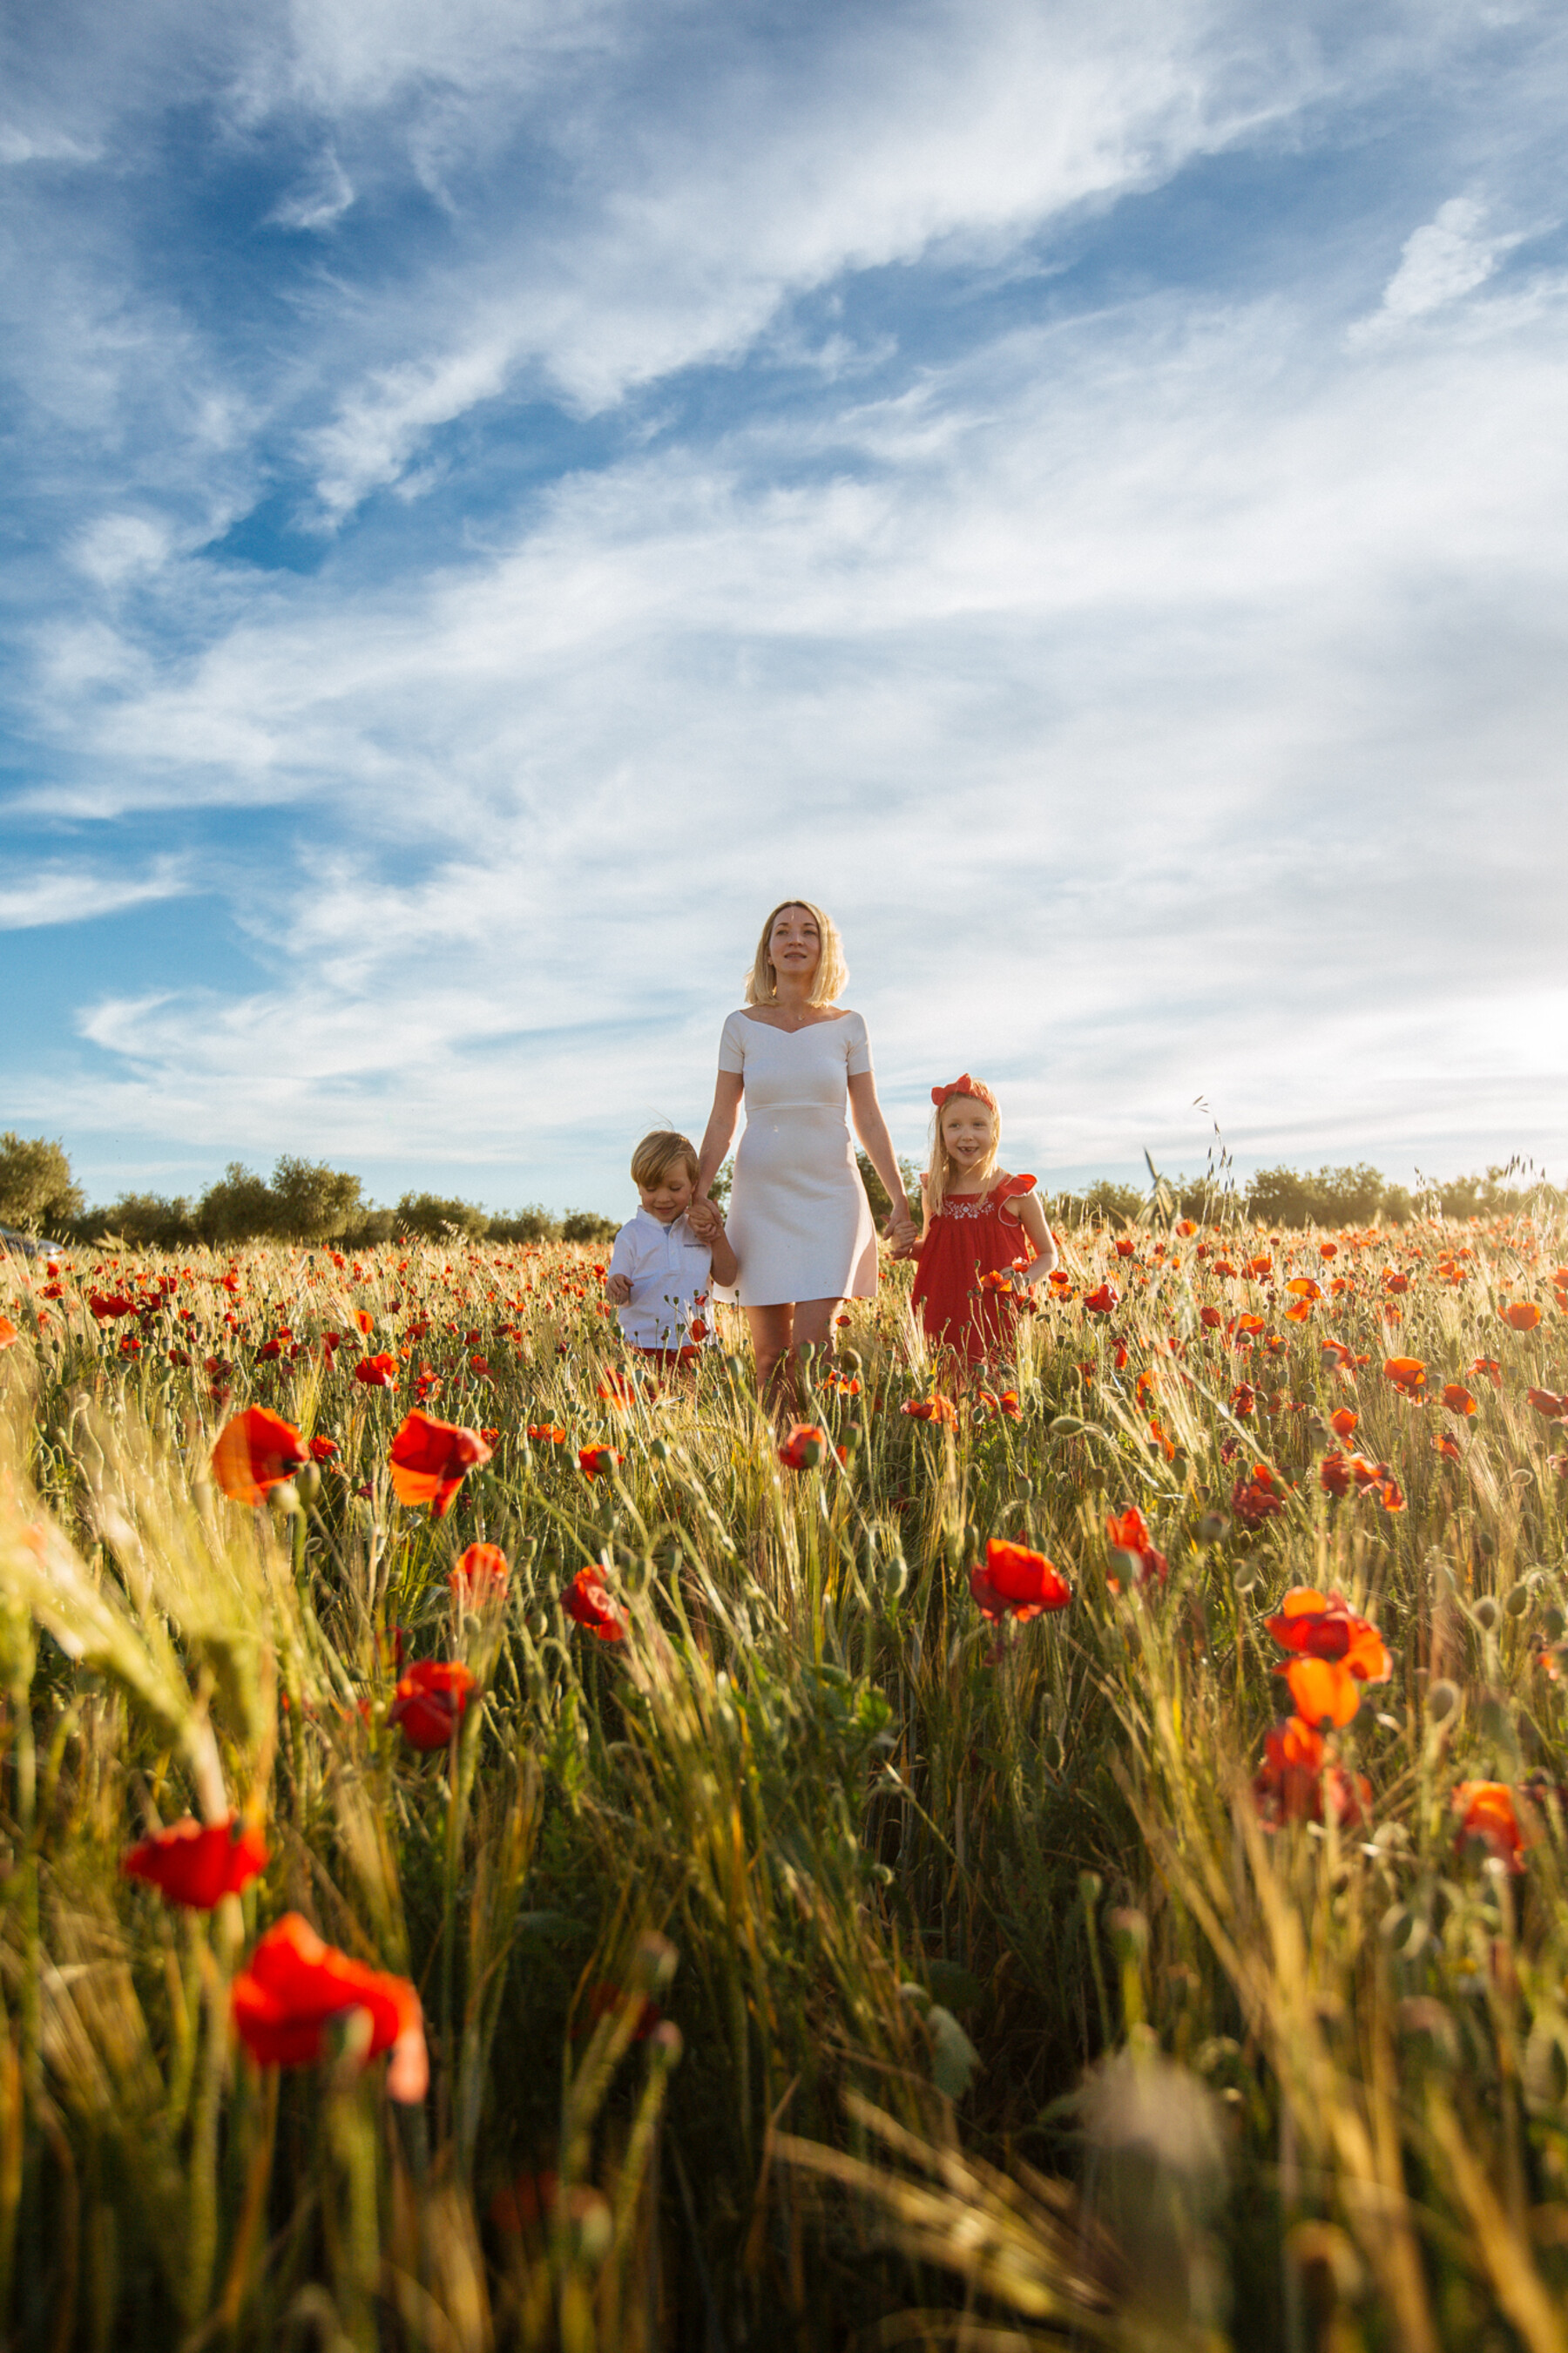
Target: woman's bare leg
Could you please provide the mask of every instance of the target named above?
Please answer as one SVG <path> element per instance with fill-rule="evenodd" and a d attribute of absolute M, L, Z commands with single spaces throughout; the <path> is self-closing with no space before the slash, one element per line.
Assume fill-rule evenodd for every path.
<path fill-rule="evenodd" d="M 781 1386 L 780 1365 L 786 1366 L 785 1378 L 793 1394 L 791 1353 L 796 1311 L 791 1304 L 773 1304 L 747 1307 L 745 1311 L 754 1350 L 758 1392 L 764 1404 L 775 1403 L 775 1389 Z"/>

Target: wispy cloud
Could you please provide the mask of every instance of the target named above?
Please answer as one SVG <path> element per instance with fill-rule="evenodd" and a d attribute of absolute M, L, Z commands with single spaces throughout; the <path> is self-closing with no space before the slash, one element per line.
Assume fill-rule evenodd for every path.
<path fill-rule="evenodd" d="M 190 860 L 174 856 L 162 856 L 141 874 L 108 874 L 61 862 L 38 865 L 19 871 L 13 866 L 0 888 L 0 930 L 9 931 L 79 923 L 190 893 L 197 885 Z"/>

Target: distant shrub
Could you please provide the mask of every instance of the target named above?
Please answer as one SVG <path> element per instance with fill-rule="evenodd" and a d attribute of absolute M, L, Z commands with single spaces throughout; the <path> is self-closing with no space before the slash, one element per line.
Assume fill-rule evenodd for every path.
<path fill-rule="evenodd" d="M 226 1166 L 224 1176 L 206 1188 L 196 1206 L 195 1222 L 202 1240 L 214 1244 L 238 1242 L 271 1235 L 276 1205 L 267 1180 L 236 1162 Z"/>
<path fill-rule="evenodd" d="M 489 1213 L 478 1204 L 457 1198 L 440 1197 L 428 1192 L 410 1193 L 403 1195 L 394 1214 L 396 1230 L 433 1240 L 450 1240 L 455 1233 L 474 1240 L 484 1236 L 489 1224 Z"/>
<path fill-rule="evenodd" d="M 563 1219 L 560 1229 L 561 1239 L 566 1242 L 595 1243 L 612 1241 L 618 1230 L 619 1221 L 595 1213 L 584 1210 L 571 1210 Z"/>
<path fill-rule="evenodd" d="M 96 1208 L 75 1221 L 75 1229 L 81 1240 L 100 1240 L 113 1236 L 132 1248 L 175 1251 L 200 1240 L 195 1208 L 185 1196 L 170 1198 L 149 1192 L 126 1192 L 109 1207 Z"/>
<path fill-rule="evenodd" d="M 272 1199 L 272 1230 L 280 1237 L 301 1241 L 319 1241 L 341 1237 L 363 1208 L 361 1181 L 357 1176 L 286 1155 L 277 1161 L 268 1189 Z"/>
<path fill-rule="evenodd" d="M 1102 1178 L 1079 1194 L 1067 1192 L 1047 1198 L 1047 1213 L 1051 1221 L 1070 1225 L 1087 1223 L 1116 1224 L 1135 1221 L 1145 1208 L 1145 1196 L 1136 1187 Z"/>
<path fill-rule="evenodd" d="M 510 1243 L 538 1243 L 556 1240 L 560 1231 L 560 1222 L 540 1204 L 526 1205 L 513 1213 L 498 1213 L 490 1218 L 487 1231 L 489 1240 Z"/>
<path fill-rule="evenodd" d="M 9 1130 L 0 1136 L 0 1223 L 34 1234 L 48 1225 L 62 1229 L 83 1209 L 84 1196 L 73 1179 L 69 1161 L 61 1143 L 39 1138 L 25 1138 Z"/>
<path fill-rule="evenodd" d="M 1391 1221 L 1403 1222 L 1411 1215 L 1410 1197 L 1404 1187 L 1392 1187 L 1377 1169 L 1367 1164 L 1337 1167 L 1324 1166 L 1310 1174 L 1281 1166 L 1258 1171 L 1247 1182 L 1244 1198 L 1247 1213 L 1257 1221 L 1269 1226 L 1300 1227 L 1313 1224 L 1327 1228 L 1369 1224 L 1381 1213 Z"/>
<path fill-rule="evenodd" d="M 389 1208 L 369 1205 L 350 1223 L 340 1239 L 344 1250 L 362 1250 L 388 1243 L 394 1239 L 396 1229 L 395 1212 Z"/>

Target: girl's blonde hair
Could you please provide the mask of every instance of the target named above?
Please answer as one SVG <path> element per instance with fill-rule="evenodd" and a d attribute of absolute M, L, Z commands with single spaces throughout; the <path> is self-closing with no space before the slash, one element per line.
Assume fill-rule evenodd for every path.
<path fill-rule="evenodd" d="M 819 933 L 820 954 L 808 1000 L 813 1007 L 830 1004 L 847 985 L 849 976 L 839 933 L 832 918 L 819 906 L 801 899 L 791 899 L 775 905 L 763 925 L 755 960 L 745 982 L 744 1002 L 749 1005 L 773 1003 L 776 997 L 776 972 L 769 954 L 772 931 L 779 916 L 790 908 L 800 907 L 815 920 Z"/>
<path fill-rule="evenodd" d="M 955 1172 L 942 1134 L 942 1119 L 948 1102 L 959 1100 L 977 1102 L 990 1113 L 991 1138 L 988 1153 L 978 1169 L 968 1172 L 978 1179 L 983 1190 L 997 1168 L 1000 1145 L 1000 1116 L 998 1107 L 989 1095 L 973 1094 L 954 1089 L 933 1112 L 925 1193 L 928 1214 L 933 1217 L 942 1211 Z"/>

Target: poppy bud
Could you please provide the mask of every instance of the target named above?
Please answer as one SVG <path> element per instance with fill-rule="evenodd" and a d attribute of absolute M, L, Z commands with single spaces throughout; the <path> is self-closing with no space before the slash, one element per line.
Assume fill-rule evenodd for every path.
<path fill-rule="evenodd" d="M 320 1496 L 321 1482 L 320 1468 L 314 1461 L 303 1466 L 297 1474 L 293 1483 L 300 1503 L 308 1508 L 314 1506 Z"/>
<path fill-rule="evenodd" d="M 1548 1641 L 1554 1643 L 1563 1640 L 1568 1630 L 1568 1620 L 1560 1607 L 1552 1604 L 1543 1614 L 1542 1629 Z"/>
<path fill-rule="evenodd" d="M 652 1459 L 661 1463 L 668 1461 L 670 1452 L 668 1441 L 661 1437 L 656 1437 L 650 1443 L 648 1451 Z"/>
<path fill-rule="evenodd" d="M 1016 1490 L 1019 1498 L 1026 1502 L 1033 1498 L 1035 1491 L 1033 1480 L 1025 1474 L 1016 1481 Z"/>
<path fill-rule="evenodd" d="M 279 1517 L 288 1517 L 298 1514 L 301 1508 L 300 1493 L 294 1481 L 284 1481 L 268 1489 L 267 1500 L 271 1510 Z"/>
<path fill-rule="evenodd" d="M 1531 1597 L 1528 1584 L 1521 1579 L 1512 1587 L 1506 1597 L 1504 1606 L 1509 1615 L 1516 1619 L 1524 1615 L 1530 1608 Z"/>
<path fill-rule="evenodd" d="M 1427 1694 L 1427 1715 L 1432 1723 L 1441 1724 L 1452 1716 L 1459 1703 L 1460 1694 L 1456 1684 L 1446 1679 L 1440 1679 L 1430 1685 Z"/>
<path fill-rule="evenodd" d="M 1223 1542 L 1230 1529 L 1230 1521 L 1224 1513 L 1211 1510 L 1204 1513 L 1198 1522 L 1196 1533 L 1199 1542 L 1205 1544 Z"/>
<path fill-rule="evenodd" d="M 1498 1624 L 1500 1613 L 1496 1600 L 1489 1596 L 1484 1596 L 1474 1604 L 1473 1615 L 1475 1621 L 1484 1632 L 1492 1632 Z"/>

